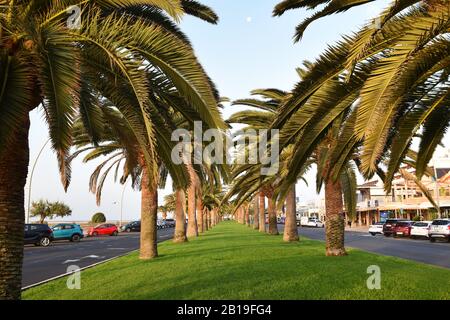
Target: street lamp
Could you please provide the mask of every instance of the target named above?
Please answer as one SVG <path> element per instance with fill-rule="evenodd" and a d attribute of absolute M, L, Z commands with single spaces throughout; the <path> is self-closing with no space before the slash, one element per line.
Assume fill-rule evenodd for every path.
<path fill-rule="evenodd" d="M 40 150 L 34 162 L 31 173 L 30 172 L 30 177 L 28 189 L 28 204 L 27 219 L 27 223 L 31 222 L 30 221 L 31 201 L 31 200 L 32 180 L 37 163 L 43 151 L 51 139 L 49 138 L 44 144 Z"/>
<path fill-rule="evenodd" d="M 126 184 L 124 184 L 121 196 L 120 207 L 120 222 L 119 227 L 122 227 L 123 217 L 123 205 L 124 195 L 126 190 L 127 182 L 124 183 Z M 117 202 L 112 203 L 115 204 L 117 204 Z"/>

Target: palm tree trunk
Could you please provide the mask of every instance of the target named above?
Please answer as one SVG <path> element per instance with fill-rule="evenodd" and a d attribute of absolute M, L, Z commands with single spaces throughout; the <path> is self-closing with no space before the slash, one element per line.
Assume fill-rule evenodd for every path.
<path fill-rule="evenodd" d="M 198 233 L 203 233 L 204 231 L 204 221 L 203 210 L 203 206 L 202 201 L 200 196 L 198 196 L 197 199 L 197 210 L 196 208 L 197 214 L 197 219 Z"/>
<path fill-rule="evenodd" d="M 203 212 L 204 221 L 203 219 L 204 225 L 204 230 L 207 231 L 209 230 L 208 215 L 208 210 L 206 207 Z"/>
<path fill-rule="evenodd" d="M 246 207 L 243 207 L 243 224 L 246 225 L 248 224 L 248 213 Z"/>
<path fill-rule="evenodd" d="M 7 299 L 21 299 L 21 293 L 22 269 L 23 253 L 24 223 L 25 212 L 24 211 L 24 190 L 28 173 L 29 153 L 28 139 L 29 129 L 29 119 L 28 114 L 23 121 L 23 125 L 11 136 L 13 137 L 8 144 L 0 146 L 0 300 Z"/>
<path fill-rule="evenodd" d="M 214 208 L 212 211 L 211 220 L 212 218 L 212 227 L 216 226 L 217 224 L 217 208 Z"/>
<path fill-rule="evenodd" d="M 211 229 L 212 227 L 212 214 L 211 210 L 208 210 L 208 228 Z"/>
<path fill-rule="evenodd" d="M 182 243 L 187 241 L 186 232 L 186 227 L 184 207 L 185 199 L 185 194 L 183 189 L 179 189 L 177 190 L 176 191 L 176 196 L 175 209 L 176 223 L 175 228 L 174 237 L 173 241 L 176 243 Z"/>
<path fill-rule="evenodd" d="M 254 214 L 253 227 L 255 230 L 259 230 L 259 222 L 260 224 L 259 217 L 259 197 L 257 196 L 255 196 L 254 201 Z"/>
<path fill-rule="evenodd" d="M 266 232 L 265 211 L 265 196 L 263 192 L 260 192 L 259 195 L 259 231 L 264 233 Z"/>
<path fill-rule="evenodd" d="M 196 199 L 195 186 L 191 181 L 191 185 L 189 187 L 187 192 L 188 196 L 188 217 L 187 236 L 188 238 L 197 237 L 198 235 L 198 231 L 196 213 Z"/>
<path fill-rule="evenodd" d="M 276 204 L 276 200 L 272 199 L 271 195 L 269 198 L 268 212 L 269 222 L 268 234 L 273 235 L 277 235 L 279 234 L 277 226 L 277 217 Z"/>
<path fill-rule="evenodd" d="M 345 225 L 343 211 L 342 191 L 340 181 L 334 182 L 329 178 L 325 183 L 325 195 L 326 217 L 326 256 L 342 256 L 347 254 L 345 248 L 344 243 Z"/>
<path fill-rule="evenodd" d="M 213 208 L 210 212 L 210 228 L 213 228 L 215 225 L 215 208 Z"/>
<path fill-rule="evenodd" d="M 141 222 L 140 245 L 140 259 L 145 260 L 153 259 L 158 256 L 157 247 L 157 224 L 158 194 L 156 184 L 153 180 L 151 183 L 148 173 L 148 167 L 143 166 L 142 178 L 141 185 L 142 183 L 141 192 Z"/>
<path fill-rule="evenodd" d="M 287 196 L 286 201 L 286 212 L 285 227 L 283 237 L 284 242 L 292 242 L 299 241 L 298 231 L 297 227 L 296 218 L 296 195 L 295 184 L 293 184 Z"/>

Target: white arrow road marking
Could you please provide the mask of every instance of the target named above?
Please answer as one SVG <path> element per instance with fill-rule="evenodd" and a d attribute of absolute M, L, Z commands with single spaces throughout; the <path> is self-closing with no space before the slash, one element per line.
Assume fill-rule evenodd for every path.
<path fill-rule="evenodd" d="M 62 263 L 63 264 L 65 264 L 77 262 L 81 260 L 82 259 L 76 259 L 72 260 L 67 260 Z"/>
<path fill-rule="evenodd" d="M 69 260 L 64 261 L 62 264 L 66 264 L 71 263 L 78 262 L 85 259 L 104 259 L 105 257 L 106 256 L 89 255 L 90 256 L 86 256 L 79 259 Z"/>

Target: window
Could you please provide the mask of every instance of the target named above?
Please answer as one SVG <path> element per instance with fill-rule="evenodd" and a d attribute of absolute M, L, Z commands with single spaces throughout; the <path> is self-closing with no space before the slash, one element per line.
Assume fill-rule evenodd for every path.
<path fill-rule="evenodd" d="M 450 224 L 450 221 L 448 220 L 436 220 L 431 224 L 436 225 L 445 225 Z"/>
<path fill-rule="evenodd" d="M 39 228 L 35 225 L 31 225 L 30 228 L 31 231 L 34 231 L 38 229 Z"/>
<path fill-rule="evenodd" d="M 62 229 L 68 230 L 73 229 L 73 226 L 71 225 L 64 225 L 64 228 Z"/>
<path fill-rule="evenodd" d="M 426 223 L 421 222 L 418 222 L 414 223 L 414 226 L 417 227 L 428 227 L 428 224 Z"/>

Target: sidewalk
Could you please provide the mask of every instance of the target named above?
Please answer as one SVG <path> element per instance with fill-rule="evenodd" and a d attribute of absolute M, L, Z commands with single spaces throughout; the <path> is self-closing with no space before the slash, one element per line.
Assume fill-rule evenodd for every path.
<path fill-rule="evenodd" d="M 367 226 L 358 226 L 352 225 L 352 227 L 351 228 L 347 226 L 346 226 L 345 230 L 348 231 L 358 232 L 367 233 L 369 229 L 369 227 Z"/>

